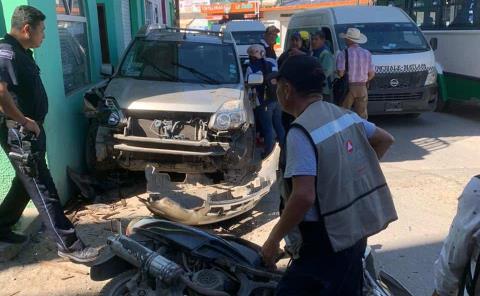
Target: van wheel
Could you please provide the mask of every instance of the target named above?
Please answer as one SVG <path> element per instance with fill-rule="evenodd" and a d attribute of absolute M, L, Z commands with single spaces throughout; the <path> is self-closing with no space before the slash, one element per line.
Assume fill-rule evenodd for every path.
<path fill-rule="evenodd" d="M 99 124 L 96 120 L 92 120 L 89 124 L 86 137 L 85 149 L 85 153 L 87 169 L 90 173 L 92 173 L 96 171 L 96 152 L 95 148 L 96 140 L 96 136 L 98 129 Z"/>
<path fill-rule="evenodd" d="M 433 110 L 436 112 L 444 112 L 448 110 L 450 103 L 450 101 L 446 100 L 445 101 L 443 97 L 440 93 L 439 96 L 437 100 L 436 108 Z"/>

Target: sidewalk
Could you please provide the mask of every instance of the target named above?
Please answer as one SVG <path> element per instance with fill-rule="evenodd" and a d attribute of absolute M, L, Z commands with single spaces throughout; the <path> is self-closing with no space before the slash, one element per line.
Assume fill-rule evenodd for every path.
<path fill-rule="evenodd" d="M 27 208 L 24 212 L 21 219 L 17 224 L 14 229 L 17 232 L 24 235 L 30 237 L 24 244 L 20 245 L 4 243 L 0 242 L 0 262 L 4 262 L 9 261 L 16 257 L 30 242 L 31 237 L 37 233 L 40 229 L 41 223 L 39 219 L 37 210 L 34 208 Z"/>

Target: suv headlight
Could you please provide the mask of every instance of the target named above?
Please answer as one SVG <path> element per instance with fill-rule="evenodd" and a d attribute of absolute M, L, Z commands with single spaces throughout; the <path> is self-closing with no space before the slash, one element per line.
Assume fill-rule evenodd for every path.
<path fill-rule="evenodd" d="M 106 125 L 110 127 L 118 127 L 118 126 L 126 121 L 125 117 L 123 114 L 114 98 L 110 97 L 106 97 L 104 101 L 103 118 L 102 122 Z"/>
<path fill-rule="evenodd" d="M 243 104 L 243 100 L 231 100 L 233 101 L 228 101 L 223 104 L 211 118 L 209 124 L 209 128 L 219 131 L 223 131 L 228 130 L 240 128 L 246 121 L 247 116 Z"/>
<path fill-rule="evenodd" d="M 109 126 L 117 126 L 120 122 L 120 116 L 118 112 L 116 111 L 111 111 L 113 112 L 109 115 L 108 120 L 107 122 Z"/>
<path fill-rule="evenodd" d="M 425 86 L 431 85 L 436 83 L 437 79 L 437 72 L 435 68 L 431 68 L 428 72 L 428 74 L 425 82 Z"/>

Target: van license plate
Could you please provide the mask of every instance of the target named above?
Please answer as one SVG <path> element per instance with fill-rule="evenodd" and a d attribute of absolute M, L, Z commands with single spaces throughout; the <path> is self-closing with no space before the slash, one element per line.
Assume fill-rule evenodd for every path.
<path fill-rule="evenodd" d="M 385 111 L 390 112 L 396 112 L 403 111 L 403 109 L 402 102 L 387 102 L 385 106 Z"/>

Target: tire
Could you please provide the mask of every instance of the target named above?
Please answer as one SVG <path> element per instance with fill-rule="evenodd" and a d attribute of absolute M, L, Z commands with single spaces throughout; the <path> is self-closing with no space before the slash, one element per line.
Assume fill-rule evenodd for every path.
<path fill-rule="evenodd" d="M 137 270 L 129 270 L 122 273 L 114 278 L 100 291 L 99 296 L 123 296 L 130 295 L 128 292 L 126 285 L 132 278 L 137 272 Z"/>
<path fill-rule="evenodd" d="M 436 108 L 433 110 L 436 112 L 444 112 L 448 110 L 450 103 L 450 101 L 445 101 L 441 95 L 439 93 L 439 96 L 437 100 Z"/>
<path fill-rule="evenodd" d="M 108 175 L 112 170 L 117 169 L 116 164 L 112 161 L 107 160 L 100 162 L 97 161 L 96 150 L 96 142 L 99 125 L 98 121 L 95 119 L 90 121 L 88 126 L 85 145 L 85 155 L 87 171 L 91 174 L 100 179 Z"/>
<path fill-rule="evenodd" d="M 95 120 L 91 120 L 89 123 L 87 131 L 85 147 L 85 154 L 87 170 L 91 173 L 94 173 L 96 170 L 96 151 L 95 147 L 96 141 L 96 136 L 98 129 L 99 123 Z"/>

